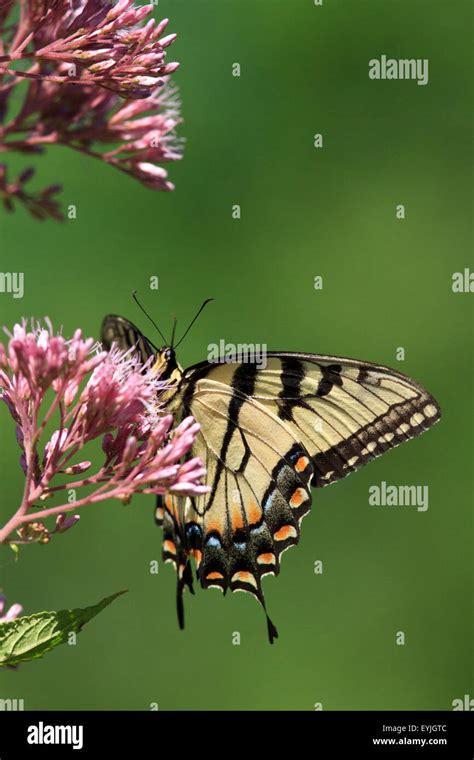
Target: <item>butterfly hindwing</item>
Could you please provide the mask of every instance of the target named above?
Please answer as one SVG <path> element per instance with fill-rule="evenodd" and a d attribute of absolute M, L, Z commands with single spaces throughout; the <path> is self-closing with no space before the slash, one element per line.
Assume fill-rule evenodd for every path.
<path fill-rule="evenodd" d="M 228 383 L 223 383 L 216 394 L 214 380 L 202 381 L 193 396 L 192 413 L 201 426 L 192 454 L 200 457 L 206 466 L 210 492 L 201 496 L 187 498 L 184 510 L 184 526 L 180 519 L 180 510 L 175 507 L 175 497 L 162 499 L 157 516 L 163 521 L 165 558 L 176 562 L 178 569 L 187 565 L 186 555 L 194 554 L 199 579 L 203 588 L 216 587 L 224 591 L 247 591 L 254 595 L 265 608 L 262 579 L 265 574 L 279 574 L 281 553 L 299 540 L 301 518 L 309 511 L 311 500 L 310 486 L 313 470 L 309 456 L 283 422 L 248 395 L 257 375 L 257 367 L 226 365 Z M 179 543 L 179 529 L 184 537 L 186 554 L 179 562 L 176 535 Z M 277 636 L 277 631 L 267 616 L 270 641 Z"/>
<path fill-rule="evenodd" d="M 190 592 L 194 594 L 190 560 L 191 552 L 187 544 L 184 530 L 185 526 L 184 519 L 187 497 L 174 494 L 168 494 L 164 496 L 157 496 L 157 502 L 155 514 L 155 522 L 163 528 L 162 556 L 165 563 L 172 563 L 177 573 L 177 611 L 180 628 L 184 628 L 184 618 L 183 595 L 185 588 L 189 588 Z"/>
<path fill-rule="evenodd" d="M 246 591 L 253 594 L 265 608 L 262 581 L 264 574 L 279 574 L 281 553 L 299 540 L 301 519 L 309 510 L 311 502 L 310 484 L 313 471 L 308 454 L 276 418 L 270 419 L 266 410 L 242 396 L 237 425 L 231 422 L 235 410 L 226 411 L 226 397 L 210 396 L 215 405 L 210 409 L 205 392 L 199 391 L 193 404 L 193 413 L 198 421 L 209 419 L 209 425 L 203 423 L 192 453 L 207 462 L 207 482 L 211 489 L 208 494 L 192 498 L 185 518 L 202 527 L 202 559 L 199 570 L 200 583 L 204 588 L 217 587 L 224 591 Z M 225 431 L 224 440 L 216 441 L 215 433 L 223 424 Z M 277 635 L 269 620 L 270 640 Z M 266 428 L 267 436 L 260 431 L 263 424 Z M 220 443 L 220 455 L 216 450 Z"/>
<path fill-rule="evenodd" d="M 282 420 L 251 397 L 258 373 L 256 365 L 230 365 L 223 366 L 217 382 L 211 369 L 207 377 L 200 377 L 193 391 L 190 411 L 201 426 L 193 451 L 193 456 L 199 456 L 206 465 L 210 493 L 189 499 L 190 506 L 186 513 L 186 523 L 200 525 L 202 532 L 202 559 L 199 569 L 199 578 L 202 586 L 251 592 L 265 606 L 262 584 L 263 575 L 279 573 L 281 552 L 299 540 L 301 519 L 309 510 L 311 499 L 310 486 L 313 470 L 308 454 Z M 271 640 L 278 634 L 269 620 L 269 634 Z"/>

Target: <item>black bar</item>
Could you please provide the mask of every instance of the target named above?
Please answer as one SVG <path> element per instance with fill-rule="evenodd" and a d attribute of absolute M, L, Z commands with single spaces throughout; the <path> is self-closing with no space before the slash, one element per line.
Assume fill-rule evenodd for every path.
<path fill-rule="evenodd" d="M 136 712 L 13 711 L 0 713 L 0 760 L 16 760 L 23 757 L 94 757 L 100 749 L 118 758 L 130 756 L 132 760 L 152 752 L 154 757 L 164 757 L 164 752 L 183 753 L 190 752 L 225 756 L 234 748 L 243 756 L 253 757 L 257 751 L 269 752 L 275 750 L 281 754 L 294 747 L 292 754 L 310 754 L 311 758 L 324 760 L 342 753 L 361 753 L 361 757 L 402 757 L 472 759 L 474 754 L 472 713 L 459 711 L 394 711 L 350 712 L 346 711 L 306 712 L 287 711 L 207 712 L 175 712 L 159 711 Z M 58 743 L 48 743 L 51 738 Z"/>

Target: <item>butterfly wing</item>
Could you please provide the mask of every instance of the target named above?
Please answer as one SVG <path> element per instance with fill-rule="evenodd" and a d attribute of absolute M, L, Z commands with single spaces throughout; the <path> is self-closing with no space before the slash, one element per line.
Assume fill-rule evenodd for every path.
<path fill-rule="evenodd" d="M 267 367 L 258 376 L 254 391 L 254 398 L 278 415 L 297 435 L 311 456 L 315 471 L 314 486 L 322 487 L 339 480 L 390 449 L 422 433 L 438 421 L 441 413 L 438 403 L 421 385 L 405 375 L 387 367 L 344 358 L 306 354 L 276 352 L 269 355 Z"/>
<path fill-rule="evenodd" d="M 180 628 L 184 629 L 184 617 L 183 594 L 186 587 L 194 594 L 190 557 L 193 553 L 198 560 L 198 555 L 194 553 L 192 543 L 185 541 L 184 531 L 185 513 L 188 497 L 174 494 L 168 494 L 164 496 L 157 495 L 155 517 L 156 523 L 163 528 L 162 556 L 165 563 L 171 563 L 177 572 L 177 594 L 176 598 L 178 619 Z"/>
<path fill-rule="evenodd" d="M 183 407 L 186 414 L 192 414 L 201 426 L 192 454 L 202 459 L 207 468 L 208 494 L 187 498 L 181 509 L 181 529 L 185 552 L 193 551 L 198 567 L 198 576 L 202 587 L 249 591 L 265 606 L 261 580 L 265 574 L 279 574 L 281 553 L 300 539 L 300 522 L 311 506 L 311 485 L 323 486 L 341 478 L 387 450 L 421 433 L 439 419 L 440 411 L 436 402 L 421 386 L 402 374 L 381 366 L 335 357 L 300 354 L 276 353 L 268 356 L 267 366 L 261 369 L 254 364 L 200 364 L 186 371 L 183 380 Z M 270 642 L 278 634 L 267 616 Z"/>
<path fill-rule="evenodd" d="M 144 364 L 149 357 L 154 356 L 156 352 L 148 340 L 136 326 L 128 320 L 118 315 L 109 314 L 104 318 L 101 328 L 101 340 L 106 350 L 110 350 L 111 346 L 115 343 L 121 349 L 126 350 L 135 347 L 140 357 Z"/>
<path fill-rule="evenodd" d="M 227 366 L 227 378 L 220 377 L 218 383 L 211 379 L 211 389 L 186 381 L 185 413 L 192 412 L 201 424 L 201 430 L 193 447 L 192 456 L 199 456 L 207 468 L 207 482 L 212 490 L 204 497 L 159 497 L 155 518 L 164 528 L 163 559 L 174 564 L 178 572 L 178 616 L 182 628 L 183 622 L 182 594 L 191 577 L 189 559 L 194 556 L 199 580 L 203 588 L 216 587 L 225 592 L 229 588 L 253 593 L 265 608 L 261 579 L 266 573 L 279 573 L 279 557 L 284 550 L 298 541 L 301 519 L 309 509 L 311 501 L 310 482 L 313 470 L 309 457 L 283 422 L 249 397 L 248 365 Z M 277 636 L 277 632 L 267 615 L 270 641 Z M 262 508 L 263 503 L 266 507 L 265 517 Z"/>

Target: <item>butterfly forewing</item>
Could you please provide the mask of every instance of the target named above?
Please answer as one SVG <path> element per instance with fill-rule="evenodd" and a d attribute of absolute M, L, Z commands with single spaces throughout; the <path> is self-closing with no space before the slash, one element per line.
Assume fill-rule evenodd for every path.
<path fill-rule="evenodd" d="M 115 315 L 107 315 L 103 321 L 101 329 L 101 340 L 107 351 L 115 344 L 120 348 L 124 350 L 135 347 L 143 363 L 150 357 L 155 355 L 155 351 L 148 340 L 142 333 L 133 323 L 122 317 Z"/>
<path fill-rule="evenodd" d="M 441 413 L 438 404 L 424 388 L 407 376 L 382 366 L 336 357 L 281 353 L 269 355 L 267 367 L 259 373 L 255 389 L 255 398 L 279 416 L 294 432 L 311 456 L 315 470 L 314 486 L 323 486 L 340 479 L 390 449 L 418 435 L 438 421 Z"/>

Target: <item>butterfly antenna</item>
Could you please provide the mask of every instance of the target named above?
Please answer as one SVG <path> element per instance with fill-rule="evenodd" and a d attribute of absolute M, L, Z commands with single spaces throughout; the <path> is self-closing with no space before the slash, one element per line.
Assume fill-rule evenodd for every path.
<path fill-rule="evenodd" d="M 189 325 L 188 327 L 174 348 L 178 348 L 178 347 L 186 336 L 197 319 L 205 307 L 208 303 L 214 300 L 213 298 L 209 298 L 204 301 L 196 315 Z"/>
<path fill-rule="evenodd" d="M 134 300 L 141 310 L 153 325 L 156 329 L 161 337 L 165 345 L 167 344 L 166 339 L 154 320 L 152 318 L 147 312 L 141 304 L 138 299 L 136 290 L 132 291 L 132 296 Z"/>
<path fill-rule="evenodd" d="M 175 336 L 176 329 L 177 323 L 177 319 L 175 315 L 174 319 L 171 337 L 170 346 L 173 349 L 174 340 Z"/>

